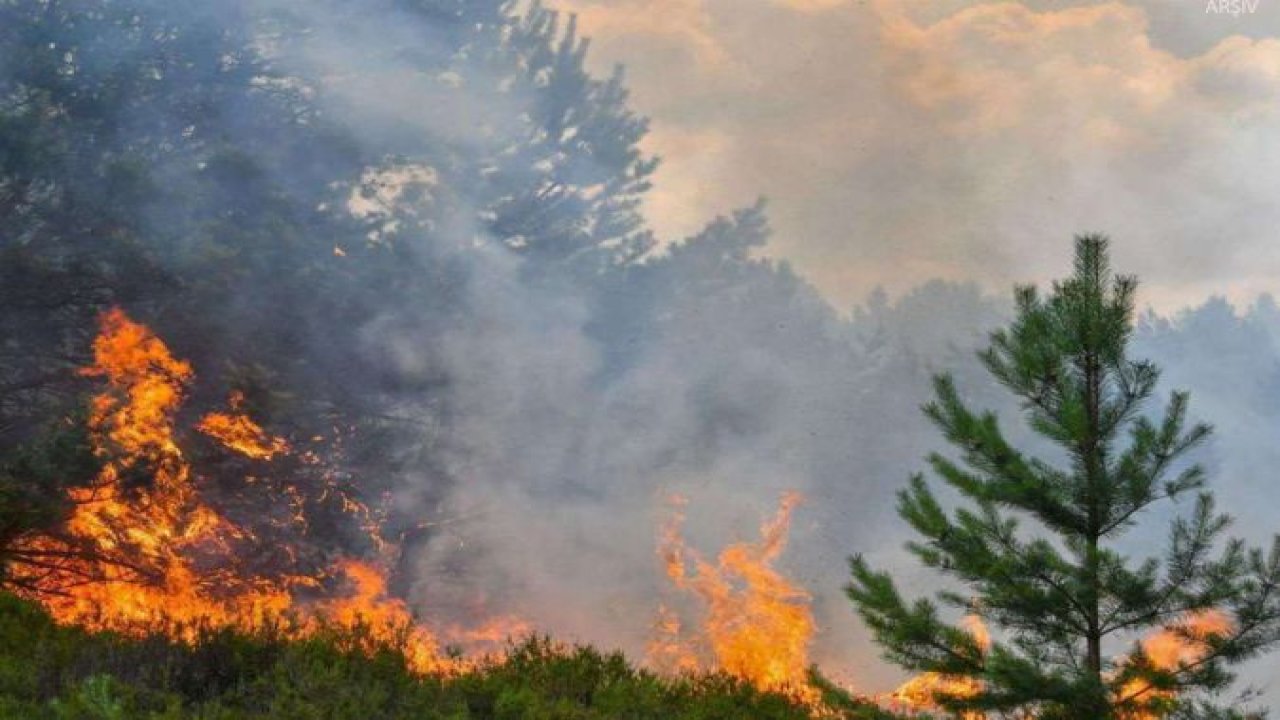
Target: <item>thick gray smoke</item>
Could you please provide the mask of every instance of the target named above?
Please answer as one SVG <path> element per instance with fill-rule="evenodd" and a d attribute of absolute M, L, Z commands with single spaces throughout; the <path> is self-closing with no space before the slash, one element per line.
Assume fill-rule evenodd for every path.
<path fill-rule="evenodd" d="M 856 551 L 900 572 L 908 586 L 923 592 L 932 586 L 900 549 L 908 534 L 893 512 L 894 492 L 940 442 L 919 412 L 933 371 L 955 371 L 968 393 L 1008 412 L 1013 409 L 979 371 L 972 353 L 1006 314 L 1006 300 L 970 286 L 933 282 L 893 300 L 875 294 L 850 317 L 843 317 L 787 267 L 752 259 L 768 235 L 758 208 L 712 223 L 705 232 L 608 279 L 609 286 L 530 280 L 528 261 L 464 219 L 484 210 L 469 206 L 466 193 L 440 185 L 445 169 L 419 166 L 392 172 L 371 168 L 381 193 L 352 202 L 352 213 L 378 216 L 420 247 L 424 265 L 446 255 L 466 263 L 452 323 L 422 322 L 415 307 L 387 307 L 362 330 L 367 352 L 393 358 L 399 372 L 448 378 L 428 405 L 409 401 L 399 410 L 432 425 L 434 459 L 429 469 L 408 472 L 396 491 L 397 510 L 426 522 L 431 530 L 406 563 L 408 595 L 425 616 L 447 620 L 514 612 L 557 637 L 641 652 L 659 603 L 672 591 L 659 566 L 654 545 L 670 494 L 686 495 L 690 543 L 710 554 L 729 542 L 751 538 L 786 489 L 804 493 L 784 565 L 811 592 L 820 625 L 814 659 L 867 690 L 885 690 L 900 677 L 881 663 L 842 595 L 845 556 Z M 1224 506 L 1240 517 L 1240 533 L 1261 542 L 1280 525 L 1265 503 L 1280 434 L 1280 315 L 1268 300 L 1243 310 L 1213 300 L 1176 316 L 1144 318 L 1136 349 L 1166 366 L 1164 389 L 1191 389 L 1197 414 L 1220 429 L 1207 455 Z M 474 148 L 501 145 L 504 119 L 520 117 L 529 98 L 490 90 L 493 79 L 446 75 L 427 81 L 396 60 L 404 44 L 431 42 L 431 29 L 414 20 L 324 7 L 288 8 L 312 26 L 302 51 L 288 57 L 307 76 L 327 79 L 332 111 L 348 115 L 360 141 L 372 147 L 390 146 L 389 135 L 419 132 Z M 1274 692 L 1275 658 L 1256 663 L 1246 678 Z M 1074 228 L 1059 228 L 1064 245 Z"/>

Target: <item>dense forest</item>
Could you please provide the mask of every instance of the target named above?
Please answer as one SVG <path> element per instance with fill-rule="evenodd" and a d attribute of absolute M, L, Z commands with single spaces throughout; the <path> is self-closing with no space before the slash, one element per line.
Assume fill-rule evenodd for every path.
<path fill-rule="evenodd" d="M 584 69 L 588 45 L 569 16 L 507 0 L 225 0 L 0 0 L 0 584 L 26 599 L 3 598 L 0 709 L 21 717 L 529 717 L 803 717 L 808 707 L 721 676 L 665 681 L 612 656 L 526 644 L 508 663 L 445 688 L 384 664 L 346 653 L 342 636 L 295 645 L 278 637 L 209 635 L 206 648 L 56 627 L 30 600 L 82 583 L 153 580 L 157 569 L 123 561 L 144 542 L 124 537 L 107 549 L 86 544 L 67 518 L 109 470 L 114 488 L 146 496 L 176 458 L 227 527 L 252 528 L 199 551 L 195 568 L 233 561 L 235 582 L 211 570 L 210 593 L 265 577 L 316 578 L 301 595 L 338 593 L 352 578 L 329 570 L 337 557 L 375 558 L 387 566 L 388 595 L 439 628 L 517 615 L 554 639 L 645 655 L 659 607 L 695 622 L 696 604 L 672 590 L 654 548 L 669 496 L 680 495 L 688 544 L 711 549 L 750 535 L 786 490 L 802 493 L 781 567 L 807 589 L 817 627 L 809 657 L 830 678 L 869 695 L 898 683 L 844 596 L 847 556 L 856 553 L 918 591 L 935 583 L 901 548 L 908 530 L 894 514 L 895 492 L 939 443 L 920 407 L 930 398 L 932 374 L 947 370 L 974 406 L 1018 411 L 973 352 L 1019 311 L 1005 295 L 938 279 L 894 299 L 876 291 L 856 308 L 836 308 L 770 252 L 766 202 L 713 219 L 692 238 L 654 238 L 640 211 L 658 161 L 640 149 L 649 123 L 630 108 L 623 70 L 598 78 Z M 1193 416 L 1217 429 L 1196 457 L 1213 473 L 1219 506 L 1236 517 L 1233 533 L 1264 546 L 1279 525 L 1268 502 L 1280 453 L 1280 306 L 1267 296 L 1242 309 L 1216 298 L 1172 315 L 1138 311 L 1129 351 L 1163 367 L 1159 388 L 1190 390 Z M 120 332 L 139 326 L 166 370 L 165 446 L 127 463 L 110 459 L 129 439 L 104 434 L 104 377 L 116 383 L 100 343 L 113 311 Z M 217 415 L 248 418 L 293 451 L 272 463 L 230 451 L 200 427 Z M 1279 702 L 1275 656 L 1242 665 L 1240 683 L 1215 687 L 1220 701 L 1254 709 Z M 336 684 L 370 683 L 369 697 L 325 696 L 331 706 L 261 704 L 286 674 L 300 695 Z M 1157 510 L 1126 539 L 1136 551 L 1163 544 L 1178 506 Z M 594 697 L 605 686 L 623 693 L 590 713 L 555 704 L 557 697 Z M 172 673 L 163 682 L 127 672 L 132 658 L 147 658 L 138 672 Z M 1011 443 L 1042 447 L 1032 432 L 1009 427 Z M 220 684 L 193 686 L 190 673 L 221 674 Z M 519 669 L 537 667 L 548 675 L 520 684 Z M 845 696 L 852 717 L 877 712 Z M 377 703 L 386 695 L 406 698 L 394 712 Z M 1045 242 L 1067 242 L 1074 228 L 1059 228 Z M 113 384 L 122 396 L 143 385 Z"/>

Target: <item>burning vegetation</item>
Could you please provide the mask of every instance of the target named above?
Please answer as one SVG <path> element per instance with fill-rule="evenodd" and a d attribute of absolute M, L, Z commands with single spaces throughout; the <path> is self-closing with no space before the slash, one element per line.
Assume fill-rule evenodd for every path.
<path fill-rule="evenodd" d="M 270 436 L 242 410 L 244 395 L 239 391 L 234 391 L 229 398 L 230 413 L 215 412 L 207 414 L 197 425 L 197 429 L 215 439 L 226 447 L 252 459 L 269 460 L 276 456 L 288 452 L 290 448 L 289 443 L 282 438 Z"/>
<path fill-rule="evenodd" d="M 33 540 L 27 550 L 59 561 L 17 566 L 21 583 L 60 623 L 144 635 L 164 626 L 179 639 L 195 639 L 204 627 L 231 627 L 247 631 L 283 620 L 295 638 L 334 628 L 361 628 L 376 641 L 401 646 L 412 671 L 430 674 L 461 672 L 473 661 L 444 653 L 437 636 L 388 590 L 387 560 L 396 548 L 374 533 L 372 545 L 383 550 L 379 561 L 343 556 L 315 573 L 254 574 L 244 569 L 236 556 L 260 541 L 253 530 L 230 521 L 202 499 L 199 484 L 179 440 L 178 418 L 196 373 L 147 328 L 116 308 L 102 315 L 92 365 L 81 372 L 105 386 L 93 397 L 89 425 L 101 472 L 91 485 L 71 491 L 72 512 L 62 533 Z M 808 593 L 773 567 L 786 545 L 791 515 L 801 496 L 789 492 L 774 517 L 762 525 L 758 542 L 730 544 L 712 564 L 682 543 L 679 511 L 661 533 L 660 552 L 670 581 L 702 602 L 703 610 L 697 624 L 683 627 L 674 613 L 661 607 L 649 663 L 670 674 L 722 671 L 762 689 L 812 696 L 807 690 L 808 650 L 815 631 Z M 291 453 L 290 442 L 271 434 L 245 412 L 243 395 L 234 393 L 227 412 L 207 413 L 194 426 L 229 452 L 259 463 Z M 515 617 L 493 617 L 473 628 L 447 627 L 450 645 L 490 653 L 533 631 L 531 623 Z M 369 508 L 348 498 L 343 507 L 362 518 L 369 516 Z M 304 527 L 309 518 L 291 511 L 289 521 Z"/>
<path fill-rule="evenodd" d="M 696 625 L 684 625 L 671 608 L 661 607 L 656 627 L 658 635 L 650 646 L 649 657 L 656 666 L 670 669 L 715 668 L 746 680 L 761 688 L 798 691 L 807 687 L 808 653 L 816 628 L 810 605 L 810 594 L 783 575 L 773 566 L 786 544 L 793 509 L 802 500 L 798 493 L 785 494 L 776 515 L 762 525 L 758 542 L 732 544 L 721 551 L 713 564 L 686 546 L 681 536 L 683 498 L 673 498 L 674 515 L 660 536 L 660 553 L 667 575 L 677 588 L 694 594 L 702 603 L 702 616 Z"/>
<path fill-rule="evenodd" d="M 631 110 L 622 74 L 593 78 L 578 25 L 538 3 L 503 0 L 219 0 L 0 0 L 0 675 L 0 717 L 137 718 L 658 718 L 783 720 L 911 715 L 1106 720 L 1243 716 L 1233 671 L 1269 680 L 1280 635 L 1280 538 L 1263 548 L 1230 537 L 1193 452 L 1209 435 L 1179 391 L 1156 407 L 1164 388 L 1156 365 L 1131 354 L 1135 338 L 1234 419 L 1222 466 L 1238 502 L 1273 459 L 1276 304 L 1260 302 L 1245 318 L 1215 300 L 1192 322 L 1136 323 L 1134 278 L 1111 273 L 1105 237 L 1077 237 L 1075 273 L 1044 292 L 1021 287 L 1008 305 L 975 288 L 935 282 L 892 302 L 878 293 L 850 315 L 833 307 L 767 247 L 769 228 L 763 203 L 731 213 L 690 238 L 661 246 L 642 214 L 657 162 L 643 150 L 648 122 Z M 791 476 L 811 502 L 789 493 L 755 536 L 702 548 L 677 499 L 652 548 L 651 499 L 690 480 L 705 484 L 710 504 L 770 485 Z M 784 570 L 793 512 L 820 528 L 795 547 L 808 561 L 856 552 L 844 590 L 874 642 L 913 678 L 872 702 L 856 697 L 873 649 L 826 626 L 847 608 L 830 574 L 807 588 Z M 925 424 L 913 408 L 938 367 L 925 414 L 949 445 L 898 494 L 898 512 L 936 598 L 907 598 L 896 583 L 920 578 L 869 564 L 902 536 L 883 510 L 894 477 L 915 462 Z M 1139 556 L 1127 532 L 1176 500 L 1167 544 Z M 648 651 L 645 665 L 537 637 L 552 629 L 561 639 Z M 839 661 L 848 692 L 810 667 L 811 653 Z M 1242 522 L 1250 535 L 1273 530 L 1264 506 Z M 1001 325 L 977 360 L 959 351 Z"/>
<path fill-rule="evenodd" d="M 388 589 L 388 561 L 396 549 L 369 528 L 382 559 L 341 557 L 312 575 L 295 572 L 256 574 L 244 569 L 237 556 L 260 541 L 253 530 L 229 520 L 201 498 L 200 485 L 180 441 L 179 417 L 196 372 L 146 327 L 116 308 L 102 314 L 91 365 L 81 373 L 104 386 L 92 399 L 89 427 L 101 470 L 92 485 L 70 491 L 72 511 L 61 532 L 31 540 L 23 553 L 57 560 L 16 565 L 14 578 L 60 623 L 142 636 L 164 628 L 178 640 L 198 640 L 206 628 L 229 627 L 250 633 L 263 626 L 284 627 L 292 638 L 349 627 L 366 633 L 373 646 L 400 646 L 410 669 L 423 674 L 455 674 L 473 666 L 474 660 L 444 652 L 437 635 Z M 721 671 L 762 690 L 782 692 L 814 705 L 818 697 L 808 683 L 808 653 L 816 628 L 807 591 L 780 573 L 775 566 L 786 545 L 792 514 L 802 497 L 788 492 L 774 516 L 762 524 L 758 541 L 729 544 L 711 563 L 681 539 L 684 498 L 674 497 L 672 518 L 660 532 L 659 553 L 673 587 L 694 597 L 700 608 L 694 622 L 684 624 L 673 610 L 660 606 L 647 662 L 670 676 Z M 193 427 L 228 451 L 258 463 L 292 453 L 289 441 L 271 434 L 245 412 L 243 395 L 234 392 L 227 411 L 204 414 Z M 510 650 L 509 642 L 532 633 L 535 627 L 519 617 L 493 617 L 474 628 L 447 627 L 444 632 L 452 646 L 482 654 Z M 894 697 L 900 705 L 925 709 L 932 700 L 917 692 Z M 369 508 L 347 497 L 343 507 L 361 519 L 369 517 Z M 304 527 L 309 518 L 291 510 L 288 521 Z"/>
<path fill-rule="evenodd" d="M 905 711 L 941 711 L 945 709 L 943 703 L 948 699 L 968 699 L 977 695 L 983 688 L 981 681 L 967 676 L 957 676 L 934 672 L 925 672 L 910 679 L 895 690 L 885 701 L 889 707 Z M 962 625 L 975 639 L 985 653 L 991 645 L 989 633 L 981 618 L 971 615 L 965 617 Z M 961 720 L 982 720 L 982 713 L 970 712 L 961 714 Z"/>
<path fill-rule="evenodd" d="M 88 424 L 101 469 L 93 484 L 69 492 L 73 509 L 61 532 L 29 540 L 16 557 L 37 559 L 15 565 L 12 577 L 60 623 L 143 636 L 164 627 L 177 640 L 197 641 L 206 628 L 228 627 L 250 632 L 265 626 L 282 627 L 294 639 L 342 628 L 361 631 L 368 647 L 399 647 L 411 672 L 452 675 L 474 668 L 476 655 L 508 652 L 513 639 L 530 635 L 536 628 L 521 618 L 493 617 L 473 628 L 449 626 L 444 632 L 452 646 L 473 651 L 471 658 L 444 652 L 436 633 L 388 590 L 388 568 L 396 546 L 380 537 L 368 507 L 346 496 L 341 506 L 361 520 L 381 558 L 340 557 L 310 575 L 298 572 L 254 573 L 243 568 L 236 555 L 260 541 L 254 531 L 229 520 L 201 498 L 200 483 L 179 440 L 178 418 L 196 373 L 147 328 L 116 308 L 102 315 L 91 364 L 81 373 L 104 386 L 92 399 Z M 659 556 L 672 587 L 696 601 L 695 620 L 688 622 L 671 606 L 659 606 L 646 661 L 652 668 L 671 676 L 720 671 L 762 690 L 784 693 L 820 713 L 826 711 L 809 679 L 809 651 L 816 629 L 808 592 L 777 570 L 800 494 L 785 493 L 775 515 L 762 524 L 758 540 L 727 545 L 712 562 L 686 545 L 681 533 L 687 501 L 678 495 L 670 499 L 671 517 L 659 534 Z M 1133 662 L 1169 672 L 1199 662 L 1214 639 L 1232 630 L 1230 621 L 1220 613 L 1204 613 L 1143 640 Z M 228 450 L 257 463 L 293 453 L 290 442 L 269 433 L 246 412 L 242 394 L 232 393 L 228 411 L 204 414 L 194 428 Z M 881 700 L 884 707 L 901 712 L 942 711 L 950 701 L 974 698 L 984 689 L 981 680 L 926 671 Z M 1122 685 L 1126 698 L 1173 698 L 1173 690 L 1135 678 Z M 963 624 L 984 654 L 992 644 L 981 618 L 969 616 Z M 286 517 L 304 527 L 309 518 L 295 510 Z M 1147 711 L 1130 715 L 1135 720 L 1158 717 Z M 965 720 L 980 720 L 982 712 L 963 712 Z"/>
<path fill-rule="evenodd" d="M 229 626 L 248 630 L 267 622 L 287 620 L 299 637 L 329 626 L 366 626 L 376 639 L 405 638 L 410 666 L 423 673 L 455 670 L 457 661 L 444 658 L 434 635 L 414 619 L 406 604 L 387 593 L 386 568 L 370 560 L 343 556 L 311 575 L 296 572 L 256 573 L 245 569 L 238 557 L 261 542 L 252 529 L 230 521 L 202 499 L 198 481 L 178 440 L 177 417 L 195 373 L 189 364 L 173 356 L 161 339 L 117 308 L 104 314 L 94 348 L 94 363 L 82 373 L 106 385 L 93 399 L 89 425 L 102 471 L 91 485 L 71 491 L 73 509 L 62 534 L 31 540 L 32 551 L 58 561 L 20 566 L 23 586 L 59 621 L 96 629 L 148 632 L 160 622 L 182 635 L 202 625 Z M 290 451 L 287 441 L 269 434 L 242 410 L 242 396 L 232 395 L 230 412 L 209 413 L 195 427 L 231 452 L 263 463 Z M 288 522 L 305 525 L 307 517 L 289 512 Z M 348 501 L 354 512 L 368 509 Z"/>

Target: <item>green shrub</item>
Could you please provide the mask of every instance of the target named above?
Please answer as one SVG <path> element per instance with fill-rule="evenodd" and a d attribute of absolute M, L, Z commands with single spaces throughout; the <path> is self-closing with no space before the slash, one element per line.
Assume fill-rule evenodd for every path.
<path fill-rule="evenodd" d="M 588 647 L 569 647 L 536 636 L 513 646 L 506 658 L 452 677 L 418 676 L 408 671 L 402 647 L 372 641 L 364 630 L 331 628 L 305 639 L 289 640 L 283 628 L 270 626 L 251 632 L 209 627 L 193 628 L 195 642 L 176 642 L 160 630 L 138 638 L 58 626 L 36 605 L 0 594 L 0 719 L 103 720 L 571 720 L 810 720 L 820 715 L 784 694 L 763 692 L 740 680 L 718 674 L 665 678 L 632 666 L 621 653 L 603 653 Z M 821 717 L 851 719 L 886 717 L 853 700 Z"/>

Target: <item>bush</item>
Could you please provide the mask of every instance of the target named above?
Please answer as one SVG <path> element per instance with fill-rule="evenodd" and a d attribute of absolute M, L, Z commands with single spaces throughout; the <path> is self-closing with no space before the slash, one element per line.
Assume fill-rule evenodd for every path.
<path fill-rule="evenodd" d="M 107 720 L 530 720 L 743 720 L 808 720 L 821 715 L 786 694 L 763 692 L 740 680 L 719 674 L 666 678 L 632 666 L 621 653 L 603 653 L 588 647 L 567 647 L 536 636 L 511 647 L 508 656 L 456 677 L 418 676 L 408 671 L 401 647 L 372 645 L 360 630 L 331 629 L 308 638 L 290 640 L 278 626 L 249 632 L 209 627 L 196 629 L 194 643 L 177 642 L 158 631 L 139 638 L 58 626 L 37 605 L 0 594 L 0 719 Z M 861 718 L 884 717 L 856 703 L 820 717 Z"/>

